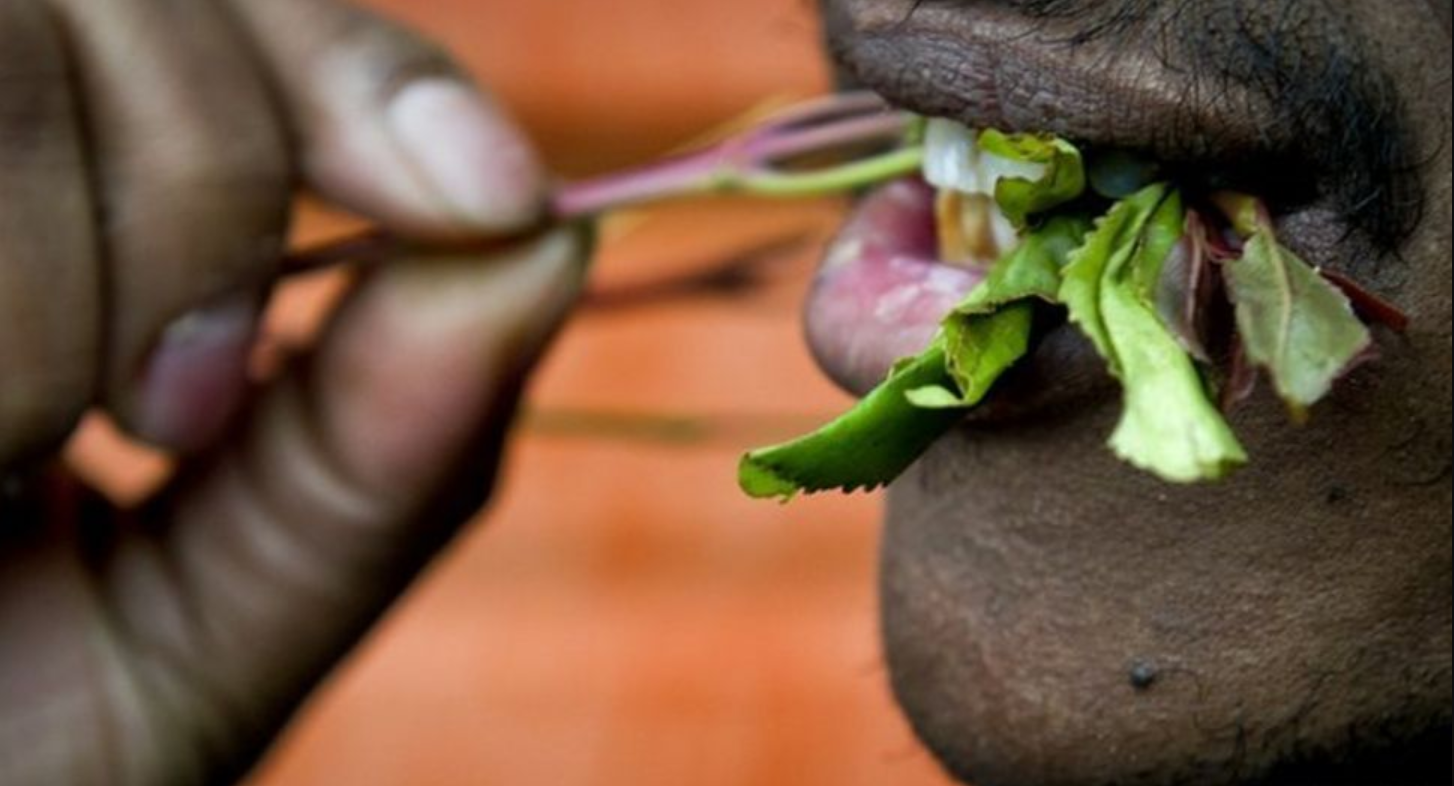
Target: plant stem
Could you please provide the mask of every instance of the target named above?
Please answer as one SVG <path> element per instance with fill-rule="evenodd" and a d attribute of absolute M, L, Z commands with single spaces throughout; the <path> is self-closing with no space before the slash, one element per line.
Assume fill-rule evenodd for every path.
<path fill-rule="evenodd" d="M 815 197 L 847 192 L 919 171 L 924 152 L 914 134 L 916 118 L 908 113 L 889 110 L 882 99 L 870 93 L 851 93 L 815 99 L 788 108 L 763 124 L 710 149 L 649 166 L 557 188 L 549 203 L 548 223 L 590 220 L 604 213 L 648 203 L 718 194 L 731 194 L 778 199 Z M 414 245 L 377 229 L 288 256 L 284 262 L 284 273 L 297 273 L 350 262 L 366 264 L 381 262 Z M 460 242 L 448 247 L 464 251 L 496 248 L 509 242 L 507 238 Z M 828 168 L 790 168 L 795 161 L 818 161 L 835 159 L 848 161 Z"/>
<path fill-rule="evenodd" d="M 916 153 L 914 168 L 922 159 L 916 148 L 901 148 L 912 119 L 907 114 L 876 111 L 873 115 L 842 118 L 825 125 L 807 127 L 767 125 L 709 150 L 652 166 L 561 187 L 552 201 L 554 217 L 563 220 L 582 218 L 644 203 L 720 193 L 770 197 L 805 197 L 849 190 L 913 171 L 904 169 L 910 150 Z M 792 158 L 820 154 L 842 153 L 855 146 L 895 144 L 900 150 L 818 172 L 780 172 L 776 166 Z"/>
<path fill-rule="evenodd" d="M 755 196 L 774 198 L 804 198 L 843 193 L 920 171 L 924 155 L 922 147 L 902 149 L 870 159 L 819 172 L 793 173 L 766 171 L 749 173 L 739 176 L 736 182 L 725 183 L 724 188 Z"/>

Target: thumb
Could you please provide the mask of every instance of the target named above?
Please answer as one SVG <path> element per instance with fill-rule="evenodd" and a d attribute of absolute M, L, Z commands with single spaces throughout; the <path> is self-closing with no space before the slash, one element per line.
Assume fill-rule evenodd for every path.
<path fill-rule="evenodd" d="M 418 36 L 363 9 L 335 0 L 228 0 L 263 60 L 282 102 L 308 183 L 326 198 L 379 221 L 396 231 L 417 236 L 500 233 L 530 225 L 544 205 L 545 176 L 531 146 L 498 104 L 476 89 L 441 50 Z"/>
<path fill-rule="evenodd" d="M 483 263 L 478 259 L 417 260 L 373 270 L 342 309 L 314 357 L 263 395 L 250 423 L 230 448 L 180 483 L 161 508 L 167 563 L 174 567 L 199 630 L 197 660 L 209 664 L 203 693 L 224 697 L 263 736 L 269 734 L 489 494 L 501 447 L 524 378 L 580 290 L 584 243 L 562 230 Z"/>

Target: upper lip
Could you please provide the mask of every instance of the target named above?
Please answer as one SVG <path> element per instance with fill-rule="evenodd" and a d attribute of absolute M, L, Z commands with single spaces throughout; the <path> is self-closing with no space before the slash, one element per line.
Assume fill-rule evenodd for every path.
<path fill-rule="evenodd" d="M 827 0 L 825 14 L 831 49 L 847 76 L 895 104 L 922 115 L 952 118 L 977 128 L 1053 133 L 1085 146 L 1133 150 L 1157 161 L 1181 178 L 1195 178 L 1212 187 L 1232 187 L 1257 193 L 1290 212 L 1313 205 L 1318 176 L 1297 160 L 1298 141 L 1276 119 L 1262 95 L 1228 82 L 1209 91 L 1206 81 L 1176 67 L 1150 48 L 1133 52 L 1099 43 L 1082 46 L 1051 38 L 1015 12 L 994 4 L 963 4 Z"/>
<path fill-rule="evenodd" d="M 918 115 L 950 118 L 975 128 L 1054 133 L 1087 150 L 1124 148 L 1161 164 L 1167 177 L 1192 193 L 1227 188 L 1257 195 L 1267 202 L 1275 218 L 1281 241 L 1313 266 L 1345 271 L 1396 249 L 1351 223 L 1358 216 L 1338 194 L 1360 151 L 1318 155 L 1271 103 L 1273 94 L 1174 63 L 1175 52 L 1157 44 L 1127 46 L 1122 39 L 1099 39 L 1085 44 L 1053 36 L 1005 3 L 932 0 L 821 0 L 830 48 L 845 78 Z M 1375 289 L 1397 287 L 1386 265 L 1361 271 Z"/>

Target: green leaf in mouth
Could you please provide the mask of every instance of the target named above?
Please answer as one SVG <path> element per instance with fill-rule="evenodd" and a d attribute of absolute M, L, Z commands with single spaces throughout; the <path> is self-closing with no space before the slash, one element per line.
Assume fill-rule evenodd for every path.
<path fill-rule="evenodd" d="M 1035 301 L 1056 305 L 1063 267 L 1091 228 L 1090 220 L 1082 216 L 1070 214 L 1054 217 L 1029 235 L 1016 248 L 992 267 L 987 277 L 943 322 L 943 339 L 949 371 L 956 389 L 911 391 L 911 399 L 922 406 L 968 408 L 979 404 L 1004 372 L 1028 352 L 1033 325 Z"/>
<path fill-rule="evenodd" d="M 1357 317 L 1347 296 L 1276 240 L 1269 225 L 1262 225 L 1248 238 L 1241 259 L 1227 263 L 1225 273 L 1235 305 L 1237 327 L 1250 361 L 1268 373 L 1278 393 L 1298 420 L 1305 419 L 1308 408 L 1328 394 L 1334 382 L 1370 352 L 1373 342 L 1370 331 Z"/>
<path fill-rule="evenodd" d="M 803 439 L 748 454 L 741 463 L 740 482 L 750 495 L 789 498 L 800 492 L 878 487 L 895 479 L 966 411 L 980 404 L 1000 378 L 1030 351 L 1036 304 L 1066 306 L 1070 319 L 1089 339 L 1123 387 L 1123 414 L 1108 443 L 1118 457 L 1169 482 L 1188 483 L 1218 479 L 1247 462 L 1247 454 L 1216 406 L 1198 365 L 1163 314 L 1164 286 L 1168 260 L 1189 231 L 1206 231 L 1201 222 L 1190 222 L 1179 191 L 1156 183 L 1120 201 L 1095 223 L 1068 210 L 1051 216 L 992 267 L 986 279 L 944 320 L 941 330 L 925 353 L 900 363 L 885 382 L 845 416 Z M 1245 207 L 1232 218 L 1235 229 L 1253 229 L 1239 258 L 1220 263 L 1235 305 L 1237 335 L 1250 362 L 1266 370 L 1296 416 L 1327 394 L 1336 378 L 1369 353 L 1373 339 L 1339 289 L 1277 243 L 1265 211 Z"/>
<path fill-rule="evenodd" d="M 739 486 L 754 498 L 778 498 L 786 502 L 801 492 L 869 490 L 884 485 L 898 476 L 963 416 L 958 411 L 920 408 L 909 402 L 908 393 L 915 389 L 953 384 L 948 374 L 942 342 L 938 341 L 917 358 L 902 362 L 883 383 L 848 412 L 813 434 L 780 445 L 753 451 L 744 456 L 739 465 Z"/>
<path fill-rule="evenodd" d="M 1075 199 L 1085 191 L 1086 177 L 1081 153 L 1075 146 L 1055 136 L 1046 134 L 1006 134 L 992 129 L 980 132 L 978 142 L 983 152 L 1020 164 L 1036 165 L 1043 168 L 1041 176 L 1035 179 L 1011 176 L 998 179 L 995 186 L 995 199 L 1001 209 L 1017 228 L 1024 228 L 1032 215 L 1044 212 Z"/>
<path fill-rule="evenodd" d="M 1095 229 L 1072 255 L 1070 262 L 1064 271 L 1063 282 L 1057 298 L 1068 307 L 1071 319 L 1115 369 L 1117 365 L 1115 351 L 1102 311 L 1101 293 L 1107 272 L 1113 268 L 1120 269 L 1136 250 L 1138 238 L 1167 193 L 1166 185 L 1157 184 L 1146 188 L 1118 203 L 1104 216 L 1096 222 Z"/>
<path fill-rule="evenodd" d="M 1212 405 L 1197 366 L 1158 315 L 1154 299 L 1163 264 L 1185 231 L 1185 214 L 1179 194 L 1155 184 L 1119 203 L 1100 223 L 1067 269 L 1061 295 L 1073 320 L 1092 341 L 1124 388 L 1124 410 L 1109 444 L 1119 457 L 1168 481 L 1184 483 L 1217 479 L 1247 460 L 1246 454 L 1219 411 Z"/>
<path fill-rule="evenodd" d="M 995 265 L 990 274 L 945 321 L 942 331 L 922 355 L 900 362 L 884 382 L 846 414 L 814 433 L 784 444 L 747 453 L 739 464 L 739 485 L 752 497 L 790 499 L 799 492 L 869 489 L 888 484 L 906 470 L 927 448 L 961 419 L 965 410 L 979 404 L 997 380 L 1028 352 L 1033 320 L 1033 299 L 1053 300 L 1059 285 L 1059 270 L 1090 226 L 1088 219 L 1065 215 L 1052 220 L 1028 236 L 1018 248 Z"/>

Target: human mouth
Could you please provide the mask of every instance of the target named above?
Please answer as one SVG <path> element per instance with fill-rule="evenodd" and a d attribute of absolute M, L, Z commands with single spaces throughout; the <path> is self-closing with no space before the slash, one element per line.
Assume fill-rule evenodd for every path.
<path fill-rule="evenodd" d="M 1140 96 L 1119 114 L 1103 105 L 1088 108 L 1075 140 L 1017 124 L 1006 110 L 1005 82 L 989 79 L 978 103 L 965 106 L 954 117 L 928 117 L 920 144 L 924 176 L 934 191 L 909 182 L 893 183 L 868 198 L 833 247 L 807 308 L 808 337 L 828 373 L 856 392 L 880 379 L 853 409 L 809 435 L 747 453 L 739 466 L 739 483 L 750 496 L 789 499 L 799 493 L 838 489 L 846 492 L 889 484 L 964 415 L 994 417 L 1008 386 L 999 383 L 1030 365 L 1049 315 L 1061 322 L 1059 336 L 1074 327 L 1082 341 L 1081 363 L 1098 359 L 1122 389 L 1122 414 L 1107 444 L 1124 461 L 1174 484 L 1221 480 L 1249 458 L 1224 413 L 1249 393 L 1263 371 L 1295 421 L 1330 392 L 1335 382 L 1375 353 L 1368 323 L 1376 320 L 1320 262 L 1313 264 L 1285 244 L 1273 198 L 1252 197 L 1198 174 L 1230 171 L 1212 161 L 1199 172 L 1175 157 L 1176 139 L 1155 125 L 1126 121 L 1133 109 L 1173 118 L 1203 105 L 1167 99 L 1158 76 L 1139 76 L 1127 84 L 1111 80 L 1106 97 Z M 893 67 L 885 69 L 870 57 L 856 72 L 870 77 L 885 73 L 888 99 L 920 114 L 937 112 L 928 103 L 909 103 L 933 94 L 932 71 L 915 72 L 909 54 L 889 51 Z M 920 46 L 943 32 L 919 32 L 902 19 L 885 33 L 873 21 L 873 10 L 893 3 L 867 5 L 869 22 L 849 31 L 868 39 L 906 37 Z M 1236 146 L 1247 127 L 1240 119 L 1223 123 L 1229 144 Z M 931 336 L 927 345 L 911 357 L 902 348 L 913 337 Z M 1303 234 L 1301 246 L 1319 250 L 1318 233 Z M 903 86 L 930 82 L 931 92 L 917 93 Z M 1127 129 L 1144 134 L 1127 150 Z M 968 287 L 968 295 L 952 304 L 956 287 Z M 946 262 L 969 268 L 958 276 Z"/>
<path fill-rule="evenodd" d="M 852 81 L 921 116 L 950 118 L 970 127 L 1048 133 L 1066 138 L 1101 158 L 1125 154 L 1157 164 L 1157 175 L 1204 194 L 1224 187 L 1261 195 L 1271 206 L 1281 235 L 1299 255 L 1318 268 L 1345 269 L 1349 258 L 1368 258 L 1376 253 L 1347 231 L 1315 186 L 1321 177 L 1285 153 L 1297 143 L 1266 119 L 1272 117 L 1260 96 L 1228 87 L 1213 97 L 1187 96 L 1195 87 L 1189 78 L 1162 65 L 1127 56 L 1114 60 L 1035 36 L 1018 16 L 989 4 L 970 13 L 947 4 L 834 0 L 824 5 L 830 45 L 842 70 Z M 932 237 L 932 191 L 898 182 L 871 194 L 861 203 L 830 250 L 805 308 L 808 344 L 828 377 L 858 395 L 879 383 L 895 361 L 922 346 L 955 301 L 945 290 L 971 284 L 974 276 L 941 264 L 925 237 Z M 1069 330 L 1047 333 L 1046 352 L 1034 354 L 1014 376 L 1036 380 L 1011 396 L 997 396 L 987 412 L 1022 413 L 1040 405 L 1114 391 L 1097 379 L 1105 376 L 1094 352 Z M 1070 385 L 1042 384 L 1059 376 Z"/>

